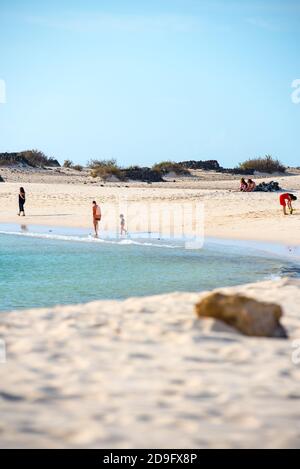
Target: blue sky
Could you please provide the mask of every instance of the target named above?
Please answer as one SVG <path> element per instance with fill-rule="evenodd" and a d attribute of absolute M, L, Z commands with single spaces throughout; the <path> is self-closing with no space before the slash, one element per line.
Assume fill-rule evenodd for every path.
<path fill-rule="evenodd" d="M 223 166 L 232 166 L 245 159 L 269 153 L 288 164 L 300 166 L 299 150 L 300 105 L 292 102 L 292 82 L 300 77 L 300 1 L 280 0 L 150 0 L 95 0 L 75 1 L 53 0 L 49 2 L 0 0 L 0 79 L 6 83 L 6 104 L 0 104 L 0 152 L 37 148 L 62 161 L 68 158 L 78 163 L 84 163 L 91 158 L 116 158 L 121 165 L 134 164 L 150 165 L 160 160 L 217 159 Z"/>

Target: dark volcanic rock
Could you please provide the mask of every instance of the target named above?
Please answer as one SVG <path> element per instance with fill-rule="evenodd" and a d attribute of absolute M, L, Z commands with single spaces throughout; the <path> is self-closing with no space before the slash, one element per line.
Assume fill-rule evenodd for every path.
<path fill-rule="evenodd" d="M 41 152 L 33 150 L 34 151 L 15 152 L 9 153 L 8 152 L 4 153 L 0 153 L 0 166 L 11 166 L 15 165 L 19 166 L 42 167 L 46 166 L 53 167 L 60 167 L 60 163 L 54 158 L 49 158 Z"/>
<path fill-rule="evenodd" d="M 188 169 L 192 169 L 196 170 L 199 169 L 211 171 L 215 171 L 227 174 L 238 175 L 248 175 L 250 176 L 254 174 L 254 170 L 247 170 L 247 171 L 237 168 L 224 168 L 220 166 L 217 160 L 209 160 L 205 161 L 199 160 L 200 161 L 191 160 L 189 161 L 185 161 L 178 163 L 183 167 Z"/>
<path fill-rule="evenodd" d="M 61 167 L 60 163 L 58 162 L 59 161 L 53 158 L 49 158 L 47 162 L 47 166 L 52 167 Z"/>
<path fill-rule="evenodd" d="M 29 163 L 28 161 L 22 154 L 18 153 L 0 153 L 0 165 L 29 165 Z"/>
<path fill-rule="evenodd" d="M 185 161 L 178 163 L 183 167 L 189 169 L 193 169 L 214 170 L 218 170 L 220 167 L 218 161 L 214 160 L 200 161 L 202 160 L 197 161 L 195 160 L 191 160 L 189 161 Z"/>
<path fill-rule="evenodd" d="M 130 168 L 122 170 L 123 173 L 125 178 L 128 179 L 141 181 L 148 182 L 162 182 L 164 181 L 161 175 L 158 171 L 151 170 L 150 168 L 146 167 L 141 168 L 137 167 L 135 168 Z"/>
<path fill-rule="evenodd" d="M 254 170 L 245 170 L 238 168 L 226 168 L 220 167 L 217 171 L 222 173 L 235 175 L 248 176 L 254 175 Z"/>
<path fill-rule="evenodd" d="M 255 191 L 260 192 L 275 192 L 280 191 L 282 190 L 278 182 L 274 181 L 268 182 L 270 183 L 263 182 L 256 186 Z"/>

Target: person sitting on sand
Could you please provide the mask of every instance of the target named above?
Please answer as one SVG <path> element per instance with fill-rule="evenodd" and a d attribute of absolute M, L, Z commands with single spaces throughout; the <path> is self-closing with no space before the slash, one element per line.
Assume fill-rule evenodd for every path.
<path fill-rule="evenodd" d="M 120 231 L 121 237 L 124 233 L 125 235 L 127 234 L 127 230 L 125 228 L 125 218 L 123 214 L 120 214 Z"/>
<path fill-rule="evenodd" d="M 101 211 L 100 206 L 95 202 L 97 201 L 93 201 L 92 203 L 93 205 L 93 209 L 92 207 L 93 213 L 93 222 L 95 233 L 95 237 L 98 237 L 98 231 L 99 223 L 101 219 Z"/>
<path fill-rule="evenodd" d="M 23 187 L 21 187 L 19 191 L 19 211 L 18 216 L 20 216 L 22 212 L 23 214 L 24 217 L 25 215 L 24 207 L 25 201 L 25 191 Z"/>
<path fill-rule="evenodd" d="M 252 192 L 254 191 L 256 187 L 256 183 L 251 179 L 248 179 L 247 184 L 248 186 L 246 191 L 248 192 Z"/>
<path fill-rule="evenodd" d="M 283 193 L 285 194 L 281 194 L 279 200 L 280 200 L 280 204 L 283 208 L 283 211 L 284 215 L 287 215 L 286 206 L 288 206 L 291 215 L 293 212 L 292 201 L 298 200 L 297 199 L 297 197 L 292 194 L 288 193 Z"/>
<path fill-rule="evenodd" d="M 244 178 L 241 178 L 240 183 L 240 191 L 245 192 L 247 191 L 248 187 L 248 185 Z"/>

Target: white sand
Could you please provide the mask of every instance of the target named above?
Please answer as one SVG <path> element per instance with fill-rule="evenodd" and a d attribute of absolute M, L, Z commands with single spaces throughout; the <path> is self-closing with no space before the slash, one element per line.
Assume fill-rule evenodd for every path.
<path fill-rule="evenodd" d="M 181 230 L 178 204 L 188 204 L 203 202 L 205 210 L 205 235 L 224 238 L 272 241 L 296 245 L 300 245 L 300 213 L 299 200 L 294 204 L 296 211 L 293 216 L 283 216 L 278 193 L 238 193 L 239 178 L 211 172 L 198 172 L 197 178 L 187 178 L 179 180 L 175 183 L 169 182 L 149 185 L 144 183 L 106 183 L 102 188 L 100 182 L 92 184 L 92 179 L 77 172 L 76 178 L 74 172 L 57 174 L 53 171 L 35 172 L 12 172 L 3 168 L 0 172 L 6 181 L 0 184 L 0 222 L 39 224 L 54 226 L 91 227 L 91 202 L 94 198 L 101 203 L 104 217 L 101 226 L 110 229 L 115 222 L 116 217 L 113 205 L 121 201 L 144 204 L 176 206 L 175 222 L 175 233 Z M 277 180 L 286 191 L 294 191 L 300 200 L 300 175 L 295 172 L 292 176 L 265 178 L 261 179 L 267 181 L 271 179 Z M 24 185 L 27 192 L 26 218 L 17 218 L 17 199 L 19 186 Z"/>
<path fill-rule="evenodd" d="M 280 280 L 228 289 L 247 293 L 256 298 L 279 302 L 285 309 L 284 323 L 290 334 L 290 340 L 254 339 L 247 338 L 209 320 L 201 322 L 195 318 L 193 308 L 200 295 L 177 293 L 156 297 L 129 299 L 123 302 L 96 302 L 89 304 L 1 314 L 0 337 L 7 342 L 7 363 L 0 365 L 0 446 L 5 447 L 100 447 L 118 448 L 143 447 L 161 448 L 264 447 L 300 447 L 300 365 L 292 364 L 293 340 L 300 339 L 300 281 Z M 205 234 L 211 236 L 270 241 L 299 245 L 300 214 L 299 203 L 295 203 L 296 215 L 283 217 L 278 201 L 278 193 L 238 193 L 238 178 L 200 171 L 195 178 L 151 185 L 135 183 L 93 184 L 88 175 L 63 172 L 13 171 L 0 168 L 6 183 L 0 183 L 0 222 L 58 226 L 91 227 L 91 202 L 94 198 L 101 203 L 104 215 L 101 227 L 114 223 L 113 206 L 120 198 L 135 202 L 166 204 L 205 202 Z M 300 174 L 275 178 L 284 189 L 300 195 Z M 26 217 L 21 219 L 16 216 L 19 185 L 25 186 L 27 194 Z"/>
<path fill-rule="evenodd" d="M 300 448 L 300 365 L 292 364 L 293 340 L 300 337 L 300 282 L 295 280 L 280 280 L 228 289 L 224 291 L 240 291 L 257 298 L 279 302 L 285 309 L 284 323 L 291 337 L 287 340 L 248 338 L 230 331 L 224 326 L 214 327 L 212 320 L 197 320 L 192 307 L 201 295 L 178 293 L 156 297 L 129 299 L 123 302 L 96 302 L 81 306 L 70 306 L 1 314 L 0 337 L 5 339 L 7 346 L 7 364 L 0 364 L 1 379 L 0 392 L 0 441 L 2 447 L 90 447 L 129 448 L 133 447 L 170 448 L 256 447 L 261 448 Z"/>

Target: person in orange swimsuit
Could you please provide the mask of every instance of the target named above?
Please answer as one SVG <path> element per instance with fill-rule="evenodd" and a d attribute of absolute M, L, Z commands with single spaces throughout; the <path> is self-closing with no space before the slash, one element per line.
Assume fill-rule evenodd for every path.
<path fill-rule="evenodd" d="M 99 221 L 100 223 L 101 217 L 101 211 L 100 207 L 95 200 L 92 202 L 93 208 L 92 206 L 93 216 L 93 222 L 95 233 L 95 237 L 98 237 Z"/>
<path fill-rule="evenodd" d="M 293 213 L 292 202 L 293 201 L 297 200 L 297 197 L 292 194 L 288 193 L 283 193 L 285 194 L 281 194 L 279 200 L 280 200 L 280 204 L 283 208 L 283 211 L 284 215 L 287 215 L 286 207 L 288 206 L 289 209 L 291 214 Z"/>

